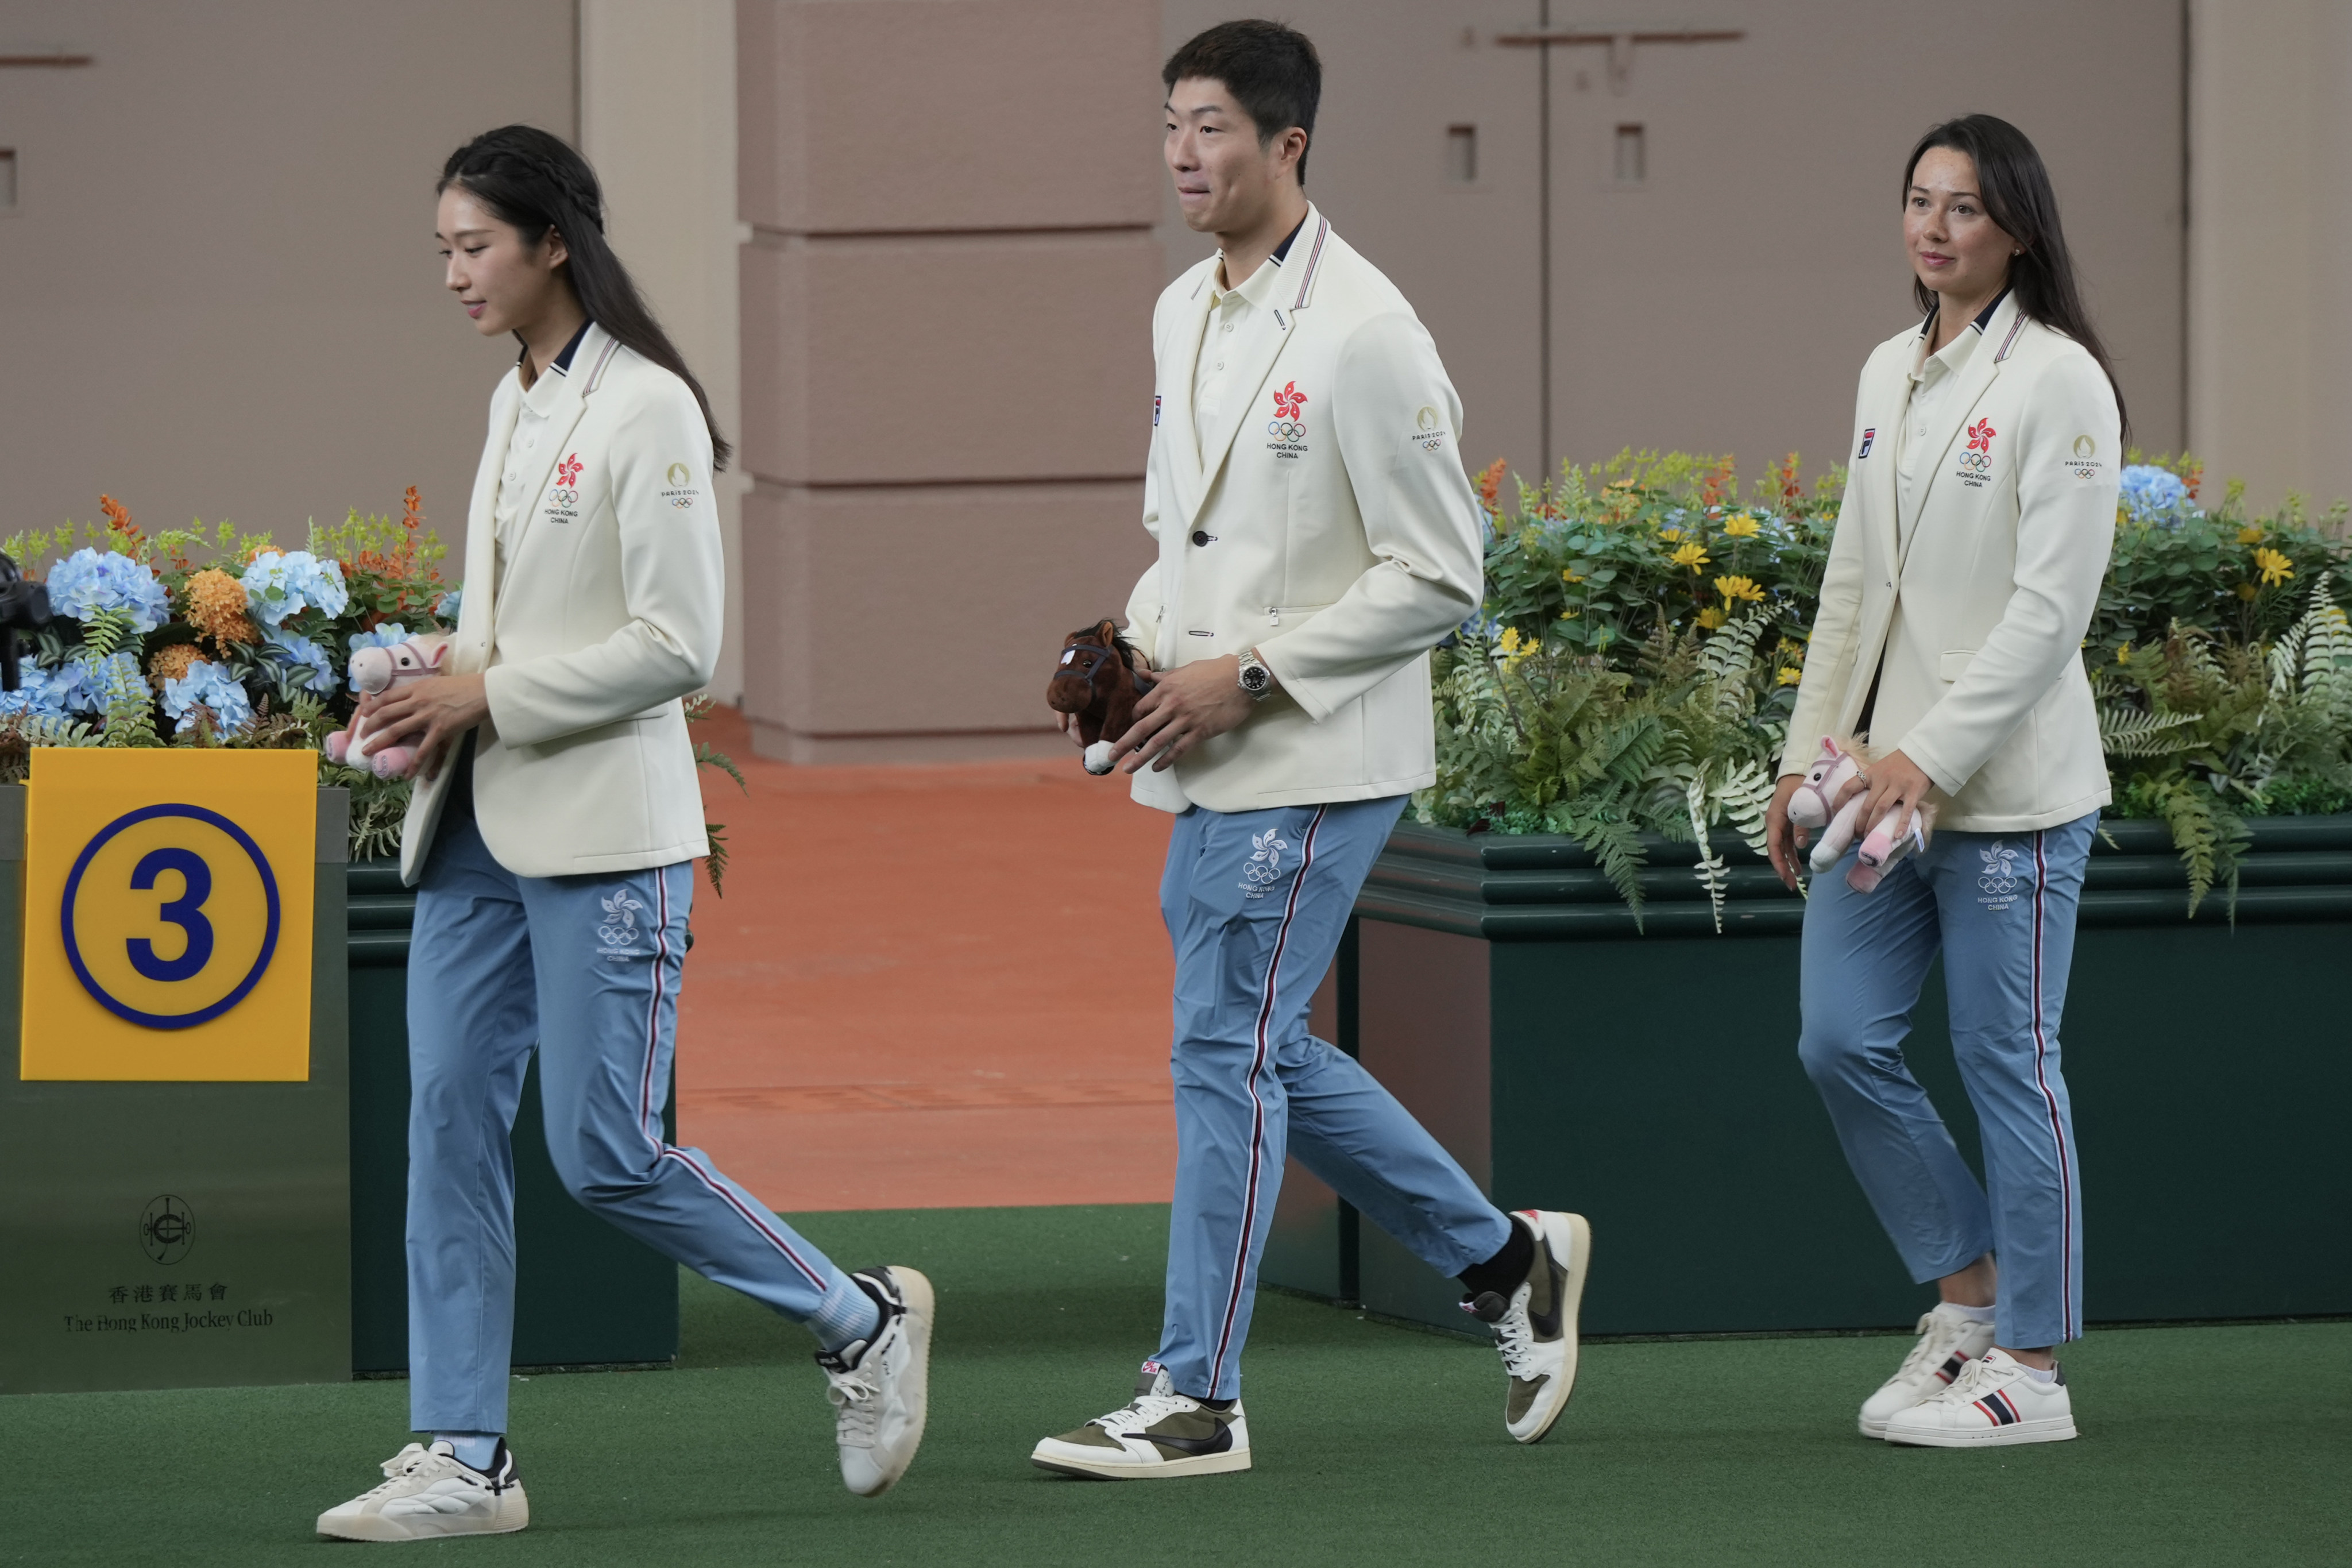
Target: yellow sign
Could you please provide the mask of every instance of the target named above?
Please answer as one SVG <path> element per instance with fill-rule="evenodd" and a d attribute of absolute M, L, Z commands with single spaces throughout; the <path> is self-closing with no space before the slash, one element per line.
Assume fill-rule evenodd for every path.
<path fill-rule="evenodd" d="M 21 1078 L 27 1080 L 300 1081 L 309 1079 L 317 757 L 308 751 L 42 749 L 35 750 L 28 784 Z"/>

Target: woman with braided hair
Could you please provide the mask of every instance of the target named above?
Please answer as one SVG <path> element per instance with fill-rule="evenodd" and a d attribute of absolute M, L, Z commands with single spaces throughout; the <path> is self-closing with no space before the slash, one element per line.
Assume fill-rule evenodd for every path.
<path fill-rule="evenodd" d="M 708 853 L 699 790 L 680 700 L 709 679 L 719 649 L 724 578 L 711 477 L 729 454 L 700 389 L 605 240 L 598 181 L 580 154 L 547 132 L 514 125 L 478 136 L 448 158 L 436 191 L 446 282 L 483 335 L 512 332 L 522 352 L 495 391 L 469 517 L 464 596 L 444 676 L 366 700 L 382 742 L 416 747 L 416 783 L 404 833 L 402 876 L 418 889 L 407 994 L 411 1084 L 407 1243 L 412 1426 L 427 1436 L 383 1464 L 385 1483 L 319 1517 L 320 1534 L 352 1540 L 404 1540 L 521 1530 L 529 1510 L 505 1436 L 514 1289 L 512 1129 L 528 1062 L 537 1047 L 546 1142 L 559 1177 L 581 1204 L 657 1250 L 809 1327 L 830 1386 L 843 1479 L 858 1495 L 878 1495 L 907 1469 L 924 1430 L 932 1292 L 922 1274 L 899 1266 L 845 1273 L 694 1149 L 669 1144 L 662 1129 L 695 858 Z"/>

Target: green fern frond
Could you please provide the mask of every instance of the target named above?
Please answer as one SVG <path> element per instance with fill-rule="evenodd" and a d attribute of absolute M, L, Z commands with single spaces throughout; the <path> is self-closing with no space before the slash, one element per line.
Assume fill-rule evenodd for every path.
<path fill-rule="evenodd" d="M 1591 855 L 1634 917 L 1638 932 L 1643 930 L 1644 897 L 1641 877 L 1648 863 L 1636 825 L 1618 817 L 1597 813 L 1573 816 L 1566 827 L 1569 834 Z"/>
<path fill-rule="evenodd" d="M 2195 723 L 2202 715 L 2153 714 L 2102 704 L 2096 712 L 2103 748 L 2111 757 L 2147 758 L 2171 755 L 2199 744 L 2197 736 L 2179 734 L 2181 728 Z"/>

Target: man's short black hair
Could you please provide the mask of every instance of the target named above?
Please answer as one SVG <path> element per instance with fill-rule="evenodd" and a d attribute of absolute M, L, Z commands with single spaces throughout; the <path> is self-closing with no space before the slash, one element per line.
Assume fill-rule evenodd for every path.
<path fill-rule="evenodd" d="M 1321 85 L 1321 62 L 1309 38 L 1280 22 L 1244 18 L 1220 24 L 1194 37 L 1171 56 L 1163 68 L 1163 85 L 1170 89 L 1181 79 L 1210 79 L 1221 82 L 1255 125 L 1262 148 L 1291 127 L 1301 128 L 1312 139 Z M 1299 183 L 1303 185 L 1307 155 L 1303 152 L 1296 166 Z"/>

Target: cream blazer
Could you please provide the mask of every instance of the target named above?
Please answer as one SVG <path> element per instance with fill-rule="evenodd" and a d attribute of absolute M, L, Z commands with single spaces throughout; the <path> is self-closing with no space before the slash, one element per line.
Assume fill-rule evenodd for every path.
<path fill-rule="evenodd" d="M 1227 404 L 1234 412 L 1205 453 L 1194 435 L 1192 395 L 1217 258 L 1193 267 L 1162 292 L 1154 312 L 1155 420 L 1148 464 L 1143 522 L 1160 547 L 1127 606 L 1130 632 L 1160 669 L 1255 648 L 1281 684 L 1236 730 L 1204 742 L 1168 773 L 1139 772 L 1134 797 L 1171 812 L 1194 804 L 1223 812 L 1398 795 L 1433 783 L 1435 767 L 1428 651 L 1477 606 L 1483 595 L 1484 519 L 1458 458 L 1461 405 L 1430 337 L 1403 296 L 1309 208 L 1270 298 L 1275 328 L 1239 343 Z"/>
<path fill-rule="evenodd" d="M 680 700 L 709 680 L 719 654 L 723 612 L 723 561 L 712 480 L 712 444 L 697 402 L 684 382 L 590 326 L 531 462 L 538 471 L 500 594 L 496 591 L 494 504 L 522 393 L 517 371 L 502 379 L 491 399 L 488 437 L 472 495 L 463 595 L 450 657 L 454 672 L 484 674 L 491 718 L 479 728 L 474 773 L 475 813 L 488 849 L 513 874 L 542 878 L 667 865 L 708 854 L 700 791 Z M 404 827 L 403 880 L 418 881 L 454 770 L 446 766 L 435 782 L 418 781 Z"/>
<path fill-rule="evenodd" d="M 2026 832 L 2074 820 L 2111 800 L 2094 700 L 2080 650 L 2107 568 L 2116 526 L 2121 458 L 2118 405 L 2105 373 L 2081 345 L 2022 315 L 2012 293 L 1982 328 L 1983 337 L 1924 435 L 1914 432 L 1928 488 L 1907 548 L 1898 548 L 1896 429 L 1908 414 L 1909 374 L 1924 347 L 1926 328 L 1906 331 L 1874 350 L 1860 379 L 1850 470 L 1780 772 L 1803 772 L 1823 735 L 1852 732 L 1878 676 L 1869 741 L 1877 752 L 1901 749 L 1948 798 L 1938 826 L 1977 832 Z"/>

